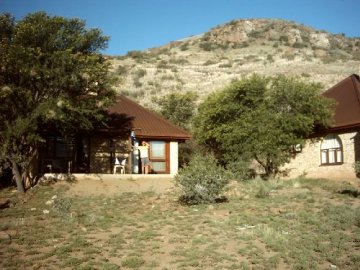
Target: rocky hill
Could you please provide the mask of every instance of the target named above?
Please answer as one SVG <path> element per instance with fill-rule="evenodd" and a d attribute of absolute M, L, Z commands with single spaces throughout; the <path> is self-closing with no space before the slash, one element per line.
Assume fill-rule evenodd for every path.
<path fill-rule="evenodd" d="M 282 74 L 301 76 L 307 80 L 311 80 L 323 83 L 324 90 L 350 74 L 360 72 L 360 38 L 348 38 L 343 34 L 335 35 L 292 22 L 280 20 L 266 19 L 251 19 L 247 20 L 235 20 L 223 25 L 218 26 L 203 34 L 172 42 L 163 46 L 142 51 L 130 51 L 126 56 L 110 57 L 114 74 L 118 79 L 117 90 L 133 99 L 150 108 L 154 108 L 156 99 L 161 96 L 173 92 L 181 92 L 192 91 L 198 93 L 200 100 L 212 91 L 222 88 L 235 79 L 254 73 L 269 75 Z"/>

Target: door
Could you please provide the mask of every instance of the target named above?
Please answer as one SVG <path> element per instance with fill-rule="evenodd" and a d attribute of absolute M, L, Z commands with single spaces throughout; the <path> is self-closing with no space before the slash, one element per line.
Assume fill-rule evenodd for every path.
<path fill-rule="evenodd" d="M 149 157 L 151 164 L 151 171 L 155 173 L 166 174 L 170 173 L 170 168 L 169 164 L 170 164 L 169 146 L 169 142 L 163 141 L 151 141 L 150 144 L 150 159 Z"/>

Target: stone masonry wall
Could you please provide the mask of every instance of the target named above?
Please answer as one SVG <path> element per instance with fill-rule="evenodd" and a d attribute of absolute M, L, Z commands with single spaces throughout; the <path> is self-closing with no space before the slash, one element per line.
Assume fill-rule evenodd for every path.
<path fill-rule="evenodd" d="M 351 133 L 347 133 L 337 134 L 342 141 L 343 151 L 343 164 L 339 165 L 321 165 L 321 161 L 320 150 L 322 138 L 320 138 L 314 142 L 308 141 L 302 151 L 295 156 L 290 163 L 284 167 L 289 171 L 289 177 L 293 178 L 302 175 L 311 178 L 323 178 L 344 180 L 357 178 L 356 177 L 353 167 L 354 162 L 360 157 L 359 152 L 359 147 L 357 146 L 358 136 L 356 131 Z"/>
<path fill-rule="evenodd" d="M 129 141 L 119 138 L 111 138 L 113 139 L 105 138 L 100 138 L 96 137 L 91 139 L 90 156 L 90 173 L 112 173 L 113 167 L 115 163 L 115 157 L 117 157 L 120 161 L 125 158 L 127 159 L 126 167 L 128 167 L 128 159 L 130 151 L 129 148 Z M 126 168 L 127 173 L 130 169 Z"/>

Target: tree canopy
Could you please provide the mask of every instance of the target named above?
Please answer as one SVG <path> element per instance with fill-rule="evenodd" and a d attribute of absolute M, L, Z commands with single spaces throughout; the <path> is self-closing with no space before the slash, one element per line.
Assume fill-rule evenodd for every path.
<path fill-rule="evenodd" d="M 268 176 L 278 173 L 280 167 L 289 161 L 293 153 L 293 147 L 299 144 L 303 144 L 305 139 L 313 132 L 315 127 L 324 127 L 330 124 L 332 112 L 331 102 L 320 95 L 321 85 L 316 83 L 308 83 L 292 77 L 279 76 L 275 77 L 266 77 L 257 75 L 236 81 L 221 91 L 211 94 L 199 107 L 198 113 L 194 120 L 194 131 L 195 137 L 199 143 L 205 145 L 225 163 L 230 163 L 234 161 L 256 160 Z"/>
<path fill-rule="evenodd" d="M 187 92 L 185 93 L 172 93 L 160 98 L 157 102 L 160 107 L 160 112 L 165 118 L 169 120 L 173 123 L 186 129 L 190 129 L 190 121 L 194 114 L 195 109 L 196 105 L 195 102 L 197 98 L 196 94 L 192 92 Z"/>
<path fill-rule="evenodd" d="M 85 22 L 78 19 L 67 19 L 62 17 L 50 16 L 43 12 L 39 12 L 28 15 L 21 20 L 17 21 L 9 14 L 0 14 L 0 97 L 1 101 L 0 114 L 0 158 L 11 162 L 19 191 L 23 191 L 21 180 L 28 173 L 32 159 L 36 155 L 38 144 L 44 140 L 47 131 L 54 129 L 64 136 L 68 136 L 80 130 L 87 130 L 93 128 L 95 122 L 100 121 L 103 116 L 102 109 L 114 100 L 115 93 L 111 88 L 108 72 L 108 64 L 105 58 L 99 52 L 107 46 L 108 37 L 102 35 L 100 29 L 86 29 Z"/>

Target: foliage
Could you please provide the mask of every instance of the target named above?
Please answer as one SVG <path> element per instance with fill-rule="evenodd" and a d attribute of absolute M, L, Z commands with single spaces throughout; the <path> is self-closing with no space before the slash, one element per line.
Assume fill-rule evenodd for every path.
<path fill-rule="evenodd" d="M 356 161 L 353 165 L 354 170 L 357 177 L 359 177 L 360 175 L 360 161 Z"/>
<path fill-rule="evenodd" d="M 249 160 L 245 160 L 237 159 L 236 160 L 232 160 L 227 163 L 226 166 L 227 171 L 233 180 L 240 181 L 248 180 L 253 177 L 254 177 L 255 173 L 253 170 L 249 168 L 250 164 Z"/>
<path fill-rule="evenodd" d="M 225 163 L 235 160 L 256 160 L 261 166 L 267 176 L 278 173 L 281 166 L 290 160 L 292 155 L 291 146 L 304 143 L 304 139 L 312 133 L 315 127 L 329 125 L 331 114 L 330 101 L 319 95 L 321 85 L 313 83 L 307 83 L 295 78 L 289 78 L 284 76 L 270 77 L 263 77 L 256 74 L 248 78 L 234 82 L 223 90 L 213 93 L 199 106 L 198 113 L 194 120 L 194 131 L 196 140 L 214 152 L 217 157 Z"/>
<path fill-rule="evenodd" d="M 90 129 L 103 118 L 103 108 L 113 101 L 115 94 L 110 88 L 110 80 L 108 76 L 108 64 L 99 52 L 106 47 L 108 39 L 97 29 L 86 30 L 84 22 L 78 19 L 68 19 L 61 17 L 51 17 L 42 12 L 38 12 L 27 16 L 21 20 L 16 22 L 10 14 L 0 14 L 0 93 L 2 104 L 0 111 L 0 158 L 11 162 L 19 190 L 23 191 L 21 181 L 29 172 L 32 160 L 37 155 L 38 145 L 44 141 L 44 133 L 56 130 L 66 137 L 78 131 Z"/>
<path fill-rule="evenodd" d="M 144 53 L 141 51 L 133 50 L 135 51 L 129 51 L 127 54 L 128 57 L 132 58 L 139 63 L 141 63 L 146 57 L 145 53 Z"/>
<path fill-rule="evenodd" d="M 128 71 L 126 67 L 121 65 L 119 65 L 116 70 L 116 74 L 120 76 L 124 76 L 127 75 Z"/>
<path fill-rule="evenodd" d="M 125 267 L 129 268 L 136 269 L 143 265 L 145 263 L 144 259 L 141 258 L 137 256 L 126 257 L 122 262 L 122 266 Z"/>
<path fill-rule="evenodd" d="M 140 78 L 144 77 L 147 73 L 148 72 L 144 69 L 139 69 L 134 72 L 135 77 Z"/>
<path fill-rule="evenodd" d="M 185 93 L 172 93 L 160 98 L 157 102 L 160 107 L 160 114 L 173 123 L 184 128 L 189 129 L 190 127 L 190 120 L 194 114 L 195 108 L 195 102 L 197 98 L 196 94 L 192 92 L 187 92 Z"/>
<path fill-rule="evenodd" d="M 183 193 L 181 200 L 189 204 L 211 203 L 217 201 L 224 190 L 229 181 L 226 175 L 224 168 L 217 164 L 217 162 L 214 156 L 210 155 L 195 154 L 189 164 L 180 170 L 177 176 L 176 174 L 175 181 L 176 185 L 180 187 Z"/>
<path fill-rule="evenodd" d="M 215 43 L 209 42 L 201 42 L 199 45 L 199 47 L 205 51 L 211 51 L 217 48 L 217 45 L 213 44 Z"/>

